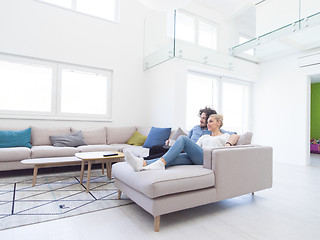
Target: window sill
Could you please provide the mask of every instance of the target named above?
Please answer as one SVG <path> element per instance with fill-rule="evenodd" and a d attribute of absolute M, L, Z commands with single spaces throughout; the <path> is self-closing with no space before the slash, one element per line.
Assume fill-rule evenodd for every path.
<path fill-rule="evenodd" d="M 6 119 L 25 120 L 41 120 L 48 121 L 52 120 L 57 121 L 77 121 L 100 122 L 110 122 L 114 121 L 110 118 L 104 117 L 92 117 L 64 116 L 42 116 L 40 115 L 36 116 L 32 116 L 10 115 L 0 115 L 0 119 Z"/>

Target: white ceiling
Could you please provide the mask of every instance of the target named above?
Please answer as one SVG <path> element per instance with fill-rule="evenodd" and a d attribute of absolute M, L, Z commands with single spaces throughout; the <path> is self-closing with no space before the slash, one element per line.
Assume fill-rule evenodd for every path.
<path fill-rule="evenodd" d="M 256 2 L 252 0 L 196 0 L 198 1 L 221 12 L 228 13 L 233 13 L 241 9 L 246 6 L 250 5 L 251 3 L 252 5 Z"/>

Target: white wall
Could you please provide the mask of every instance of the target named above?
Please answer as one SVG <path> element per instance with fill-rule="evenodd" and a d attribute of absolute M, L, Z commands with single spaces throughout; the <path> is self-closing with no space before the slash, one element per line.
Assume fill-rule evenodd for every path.
<path fill-rule="evenodd" d="M 306 164 L 309 157 L 309 134 L 310 130 L 309 125 L 309 104 L 310 94 L 309 96 L 310 81 L 305 71 L 298 66 L 298 55 L 293 55 L 283 58 L 267 62 L 260 64 L 260 79 L 253 86 L 254 98 L 253 99 L 254 143 L 269 145 L 273 147 L 274 155 L 274 161 L 285 162 L 302 165 Z"/>
<path fill-rule="evenodd" d="M 32 0 L 1 0 L 0 5 L 0 52 L 63 62 L 113 70 L 113 83 L 112 122 L 81 122 L 53 121 L 0 119 L 0 126 L 11 127 L 25 125 L 55 126 L 66 125 L 74 125 L 87 127 L 101 125 L 145 125 L 145 99 L 140 93 L 145 91 L 143 75 L 143 25 L 144 17 L 148 11 L 136 0 L 120 0 L 120 23 L 116 24 L 48 5 Z"/>

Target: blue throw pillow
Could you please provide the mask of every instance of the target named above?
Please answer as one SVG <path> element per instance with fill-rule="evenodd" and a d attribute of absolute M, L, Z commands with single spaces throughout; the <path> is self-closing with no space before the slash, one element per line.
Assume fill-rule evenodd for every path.
<path fill-rule="evenodd" d="M 31 148 L 30 140 L 31 136 L 31 128 L 28 128 L 28 129 L 17 131 L 0 131 L 0 148 L 20 147 L 26 147 Z"/>
<path fill-rule="evenodd" d="M 143 147 L 148 148 L 149 148 L 155 145 L 164 145 L 166 140 L 170 138 L 169 137 L 171 133 L 171 128 L 160 128 L 152 127 L 143 146 Z"/>

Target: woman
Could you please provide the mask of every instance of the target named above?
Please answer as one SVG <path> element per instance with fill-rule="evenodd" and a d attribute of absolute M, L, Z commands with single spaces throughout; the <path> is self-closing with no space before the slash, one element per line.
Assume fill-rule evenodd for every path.
<path fill-rule="evenodd" d="M 148 170 L 164 170 L 166 167 L 176 165 L 189 165 L 193 164 L 198 165 L 203 165 L 203 148 L 214 148 L 226 146 L 230 146 L 234 145 L 237 141 L 239 137 L 235 134 L 231 135 L 227 133 L 221 133 L 220 129 L 223 124 L 223 116 L 220 114 L 213 114 L 209 116 L 207 127 L 209 131 L 213 133 L 210 135 L 202 135 L 196 143 L 187 137 L 185 136 L 180 136 L 171 148 L 160 158 L 155 159 L 151 160 L 144 160 L 140 158 L 133 156 L 129 151 L 125 152 L 125 158 L 128 163 L 133 167 L 135 171 Z M 185 153 L 181 153 L 183 149 Z"/>

